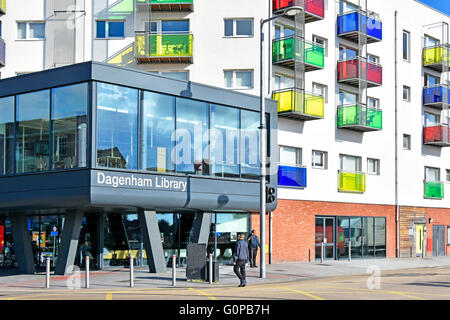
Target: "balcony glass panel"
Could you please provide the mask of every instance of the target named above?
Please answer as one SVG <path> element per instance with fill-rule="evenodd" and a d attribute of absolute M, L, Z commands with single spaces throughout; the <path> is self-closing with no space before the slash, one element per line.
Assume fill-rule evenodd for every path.
<path fill-rule="evenodd" d="M 351 172 L 339 171 L 339 178 L 338 176 L 339 184 L 338 189 L 339 191 L 348 192 L 356 192 L 360 193 L 365 192 L 366 187 L 365 184 L 365 173 L 359 173 Z"/>
<path fill-rule="evenodd" d="M 447 47 L 445 46 L 440 45 L 440 46 L 431 47 L 423 49 L 423 65 L 426 66 L 436 64 L 446 63 L 448 66 L 449 62 L 450 53 Z"/>
<path fill-rule="evenodd" d="M 382 22 L 377 20 L 374 18 L 369 16 L 367 17 L 362 13 L 354 11 L 346 14 L 340 15 L 338 17 L 338 36 L 354 32 L 362 32 L 364 33 L 367 29 L 367 36 L 374 38 L 381 41 L 382 39 Z"/>
<path fill-rule="evenodd" d="M 6 0 L 0 0 L 0 15 L 6 13 Z"/>
<path fill-rule="evenodd" d="M 294 187 L 305 188 L 307 185 L 307 172 L 305 167 L 300 167 L 284 165 L 279 165 L 278 176 L 278 186 Z"/>
<path fill-rule="evenodd" d="M 445 97 L 444 95 L 447 91 L 447 95 L 446 99 L 447 103 L 449 102 L 449 96 L 450 90 L 447 86 L 443 85 L 434 85 L 436 86 L 426 87 L 423 90 L 423 103 L 424 105 L 441 103 L 443 102 Z"/>
<path fill-rule="evenodd" d="M 5 65 L 5 53 L 6 49 L 4 40 L 1 37 L 0 40 L 0 67 Z"/>
<path fill-rule="evenodd" d="M 305 13 L 308 14 L 312 14 L 323 18 L 324 16 L 324 0 L 304 0 Z M 283 9 L 293 6 L 298 5 L 302 5 L 302 1 L 290 0 L 273 0 L 273 11 L 277 11 Z"/>
<path fill-rule="evenodd" d="M 443 199 L 444 197 L 444 185 L 442 182 L 438 181 L 424 181 L 424 197 L 428 198 Z"/>
<path fill-rule="evenodd" d="M 135 42 L 135 53 L 136 57 L 189 57 L 193 55 L 193 34 L 150 34 L 145 32 L 143 33 L 136 33 Z"/>
<path fill-rule="evenodd" d="M 291 112 L 304 114 L 322 118 L 324 117 L 324 106 L 325 102 L 323 97 L 315 95 L 308 93 L 305 94 L 302 90 L 291 89 L 286 89 L 273 92 L 272 98 L 278 101 L 278 113 Z"/>
<path fill-rule="evenodd" d="M 450 143 L 449 138 L 449 129 L 448 125 L 437 125 L 433 126 L 423 127 L 423 135 L 424 143 L 446 143 L 446 144 Z"/>
<path fill-rule="evenodd" d="M 382 66 L 371 63 L 367 63 L 357 58 L 345 61 L 338 61 L 338 81 L 342 81 L 356 79 L 360 78 L 365 79 L 365 74 L 367 71 L 367 81 L 374 84 L 381 85 L 382 83 Z M 360 66 L 361 64 L 361 73 L 360 70 Z"/>
<path fill-rule="evenodd" d="M 382 110 L 370 108 L 364 106 L 356 105 L 350 105 L 346 106 L 338 106 L 338 115 L 337 119 L 338 123 L 338 127 L 351 126 L 363 126 L 381 130 L 382 128 Z"/>
<path fill-rule="evenodd" d="M 286 38 L 278 39 L 273 41 L 273 63 L 281 62 L 288 60 L 293 60 L 302 61 L 302 52 L 305 51 L 305 63 L 308 64 L 313 65 L 320 68 L 324 68 L 324 48 L 321 46 L 308 41 L 302 41 L 297 37 L 294 36 Z"/>

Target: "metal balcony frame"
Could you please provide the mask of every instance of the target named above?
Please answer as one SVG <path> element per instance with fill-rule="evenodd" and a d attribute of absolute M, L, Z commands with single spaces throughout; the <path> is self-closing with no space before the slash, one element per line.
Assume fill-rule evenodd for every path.
<path fill-rule="evenodd" d="M 336 125 L 338 129 L 346 129 L 361 132 L 381 131 L 383 129 L 380 129 L 361 124 L 347 125 L 339 126 L 337 122 L 337 125 Z M 349 107 L 352 106 L 365 107 L 366 109 L 370 109 L 380 111 L 382 112 L 382 109 L 379 109 L 371 107 L 370 107 L 357 103 L 353 104 L 338 105 L 337 108 L 336 120 L 338 123 L 339 117 L 338 119 L 338 114 L 339 108 Z M 366 122 L 367 124 L 367 120 L 366 118 Z"/>
<path fill-rule="evenodd" d="M 324 118 L 312 115 L 307 114 L 303 112 L 294 111 L 290 110 L 292 111 L 281 111 L 283 112 L 278 111 L 278 116 L 296 120 L 302 120 L 306 121 L 313 120 L 319 120 Z M 309 94 L 314 96 L 323 98 L 323 96 L 314 93 L 308 92 L 302 89 L 290 88 L 284 88 L 286 89 L 281 89 L 272 91 L 272 96 L 273 98 L 273 94 L 282 92 L 291 91 L 297 91 L 302 92 L 303 90 L 303 110 L 305 109 L 306 99 L 306 94 Z"/>
<path fill-rule="evenodd" d="M 450 134 L 449 132 L 450 128 L 448 124 L 434 124 L 436 125 L 425 126 L 424 124 L 423 129 L 423 130 L 427 128 L 438 127 L 443 127 L 447 129 L 447 142 L 443 141 L 442 140 L 444 140 L 444 133 L 443 135 L 443 139 L 440 140 L 442 141 L 439 141 L 425 142 L 425 138 L 424 133 L 422 130 L 423 140 L 423 144 L 429 146 L 448 147 L 450 147 Z"/>
<path fill-rule="evenodd" d="M 354 191 L 340 190 L 339 185 L 339 181 L 340 173 L 345 173 L 360 174 L 366 176 L 366 174 L 365 172 L 357 171 L 348 171 L 339 169 L 338 172 L 337 178 L 338 190 L 339 193 L 348 193 L 359 194 L 363 194 L 367 191 Z M 367 185 L 363 186 L 366 187 L 366 186 Z M 364 189 L 366 189 L 365 187 Z"/>
<path fill-rule="evenodd" d="M 337 83 L 342 83 L 357 87 L 358 86 L 360 81 L 366 81 L 367 83 L 367 88 L 377 87 L 383 85 L 383 83 L 378 83 L 370 81 L 365 78 L 360 78 L 361 74 L 361 68 L 358 67 L 358 73 L 359 73 L 358 77 L 343 79 L 341 80 L 337 79 Z M 359 60 L 361 63 L 361 60 L 367 60 L 363 57 L 358 56 L 351 58 L 350 58 L 343 60 L 338 60 L 338 66 L 340 64 L 339 63 L 343 63 L 354 60 Z M 383 68 L 384 67 L 380 64 L 372 62 L 364 61 L 368 64 L 369 64 Z M 338 72 L 337 74 L 337 78 L 339 76 Z"/>
<path fill-rule="evenodd" d="M 194 10 L 194 6 L 193 2 L 195 1 L 188 2 L 181 0 L 177 2 L 179 3 L 163 3 L 165 4 L 157 3 L 153 3 L 139 2 L 136 0 L 135 1 L 136 6 L 151 6 L 151 10 L 155 12 L 181 12 L 188 11 L 193 12 Z"/>
<path fill-rule="evenodd" d="M 360 30 L 356 30 L 354 31 L 347 32 L 345 33 L 337 34 L 337 36 L 348 40 L 354 42 L 358 43 L 359 35 L 361 34 L 365 36 L 366 38 L 366 44 L 369 44 L 379 42 L 383 40 L 374 37 L 367 34 L 367 32 L 365 33 Z M 355 10 L 351 11 L 336 15 L 339 17 L 342 16 L 342 17 L 356 12 L 357 13 L 361 15 L 366 16 L 366 12 L 362 10 Z M 372 19 L 381 23 L 383 22 L 367 14 L 367 18 L 371 17 Z M 358 25 L 358 29 L 362 28 Z"/>

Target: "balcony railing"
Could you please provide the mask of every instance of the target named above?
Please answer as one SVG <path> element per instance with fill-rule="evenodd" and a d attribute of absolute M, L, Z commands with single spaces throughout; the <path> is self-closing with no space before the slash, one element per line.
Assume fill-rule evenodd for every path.
<path fill-rule="evenodd" d="M 338 191 L 341 192 L 364 193 L 366 190 L 366 177 L 365 173 L 359 172 L 350 172 L 339 170 L 338 173 Z"/>
<path fill-rule="evenodd" d="M 444 197 L 444 186 L 443 182 L 439 181 L 430 181 L 424 180 L 424 198 L 439 199 L 443 199 Z"/>
<path fill-rule="evenodd" d="M 191 63 L 193 55 L 193 35 L 189 33 L 183 34 L 155 34 L 147 32 L 136 32 L 135 37 L 135 57 L 140 62 L 184 62 Z"/>
<path fill-rule="evenodd" d="M 324 109 L 325 101 L 323 96 L 310 93 L 305 93 L 303 90 L 292 88 L 274 91 L 272 94 L 272 98 L 278 101 L 278 112 L 280 116 L 303 120 L 312 120 L 324 118 Z"/>
<path fill-rule="evenodd" d="M 306 188 L 307 184 L 307 172 L 306 168 L 301 166 L 283 165 L 280 164 L 278 171 L 278 186 L 285 187 L 289 187 Z"/>
<path fill-rule="evenodd" d="M 429 125 L 424 127 L 423 130 L 423 140 L 425 145 L 432 145 L 444 147 L 450 146 L 449 133 L 449 126 L 446 124 L 437 124 L 433 125 Z"/>
<path fill-rule="evenodd" d="M 193 9 L 193 0 L 134 0 L 136 1 L 136 5 L 151 5 L 152 12 L 153 11 L 192 11 Z"/>
<path fill-rule="evenodd" d="M 449 104 L 450 92 L 449 87 L 443 84 L 439 84 L 437 85 L 428 87 L 424 87 L 423 92 L 423 106 L 433 107 L 441 109 L 445 105 Z"/>
<path fill-rule="evenodd" d="M 382 130 L 382 111 L 378 109 L 368 107 L 361 105 L 342 105 L 338 106 L 337 113 L 337 127 L 359 131 L 373 131 Z"/>
<path fill-rule="evenodd" d="M 367 43 L 372 43 L 377 42 L 382 40 L 382 22 L 371 16 L 366 16 L 364 11 L 353 11 L 338 15 L 337 24 L 337 36 L 356 42 L 358 42 L 359 34 L 367 35 Z"/>
<path fill-rule="evenodd" d="M 439 46 L 427 47 L 423 49 L 423 66 L 434 70 L 442 72 L 448 70 L 450 58 L 450 51 L 448 45 L 437 45 Z"/>
<path fill-rule="evenodd" d="M 343 61 L 338 61 L 338 82 L 343 83 L 350 84 L 348 85 L 358 86 L 359 81 L 365 81 L 367 78 L 367 87 L 373 87 L 382 85 L 382 66 L 371 62 L 366 62 L 364 58 L 356 57 Z"/>
<path fill-rule="evenodd" d="M 289 7 L 297 5 L 305 8 L 305 21 L 306 23 L 324 19 L 325 10 L 324 9 L 324 0 L 273 0 L 273 12 L 278 13 L 283 10 Z"/>
<path fill-rule="evenodd" d="M 322 69 L 324 68 L 324 47 L 320 45 L 307 41 L 302 40 L 300 37 L 294 36 L 273 40 L 273 64 L 276 64 L 291 68 L 295 68 L 295 61 L 305 63 L 305 71 L 312 71 Z"/>
<path fill-rule="evenodd" d="M 0 68 L 4 66 L 5 66 L 5 43 L 3 39 L 1 37 L 0 40 Z"/>
<path fill-rule="evenodd" d="M 6 14 L 6 0 L 0 0 L 0 16 L 4 14 Z"/>

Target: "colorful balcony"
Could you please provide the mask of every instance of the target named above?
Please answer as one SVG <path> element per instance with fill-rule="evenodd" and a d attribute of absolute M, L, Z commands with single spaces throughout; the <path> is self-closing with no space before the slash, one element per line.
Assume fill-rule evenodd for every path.
<path fill-rule="evenodd" d="M 6 14 L 6 0 L 0 0 L 0 16 L 1 16 L 5 14 Z"/>
<path fill-rule="evenodd" d="M 428 181 L 424 180 L 424 198 L 437 199 L 443 199 L 444 197 L 444 186 L 443 182 L 437 181 Z"/>
<path fill-rule="evenodd" d="M 287 187 L 306 188 L 307 184 L 307 172 L 305 167 L 294 166 L 284 165 L 279 165 L 278 174 L 278 186 L 283 187 Z"/>
<path fill-rule="evenodd" d="M 440 46 L 429 47 L 423 49 L 423 66 L 437 71 L 442 72 L 448 70 L 450 57 L 450 51 L 448 45 L 438 45 Z"/>
<path fill-rule="evenodd" d="M 324 97 L 310 93 L 305 93 L 303 90 L 292 88 L 274 91 L 272 94 L 272 98 L 278 101 L 278 112 L 279 116 L 302 120 L 309 120 L 324 119 L 324 108 L 325 102 Z"/>
<path fill-rule="evenodd" d="M 136 0 L 136 5 L 151 5 L 151 10 L 154 11 L 193 11 L 193 0 Z"/>
<path fill-rule="evenodd" d="M 151 34 L 147 32 L 136 32 L 135 39 L 135 56 L 139 63 L 145 62 L 160 63 L 172 63 L 176 62 L 183 63 L 192 63 L 193 53 L 193 34 Z"/>
<path fill-rule="evenodd" d="M 447 147 L 450 146 L 449 133 L 449 129 L 448 125 L 444 124 L 435 124 L 437 125 L 427 126 L 423 128 L 423 141 L 425 145 L 431 145 L 443 147 Z"/>
<path fill-rule="evenodd" d="M 307 41 L 303 41 L 300 37 L 292 36 L 287 38 L 275 39 L 273 41 L 273 64 L 279 65 L 285 67 L 295 69 L 295 61 L 305 63 L 305 72 L 319 70 L 324 68 L 324 50 L 323 46 Z"/>
<path fill-rule="evenodd" d="M 365 173 L 353 172 L 349 172 L 338 170 L 338 192 L 364 193 L 366 190 L 366 179 Z"/>
<path fill-rule="evenodd" d="M 337 113 L 337 127 L 341 129 L 347 129 L 364 132 L 371 131 L 377 131 L 382 130 L 382 111 L 378 109 L 370 108 L 365 106 L 359 105 L 344 105 L 342 106 L 338 106 Z"/>
<path fill-rule="evenodd" d="M 273 0 L 273 13 L 279 13 L 288 8 L 297 5 L 305 8 L 305 23 L 314 22 L 314 21 L 323 20 L 325 11 L 324 8 L 324 0 Z"/>
<path fill-rule="evenodd" d="M 371 62 L 367 63 L 363 58 L 354 57 L 349 60 L 342 61 L 338 61 L 338 82 L 343 83 L 354 86 L 358 86 L 359 82 L 367 80 L 367 87 L 373 87 L 382 85 L 382 66 Z"/>
<path fill-rule="evenodd" d="M 3 39 L 1 37 L 0 40 L 0 68 L 4 66 L 5 66 L 5 43 Z"/>
<path fill-rule="evenodd" d="M 441 84 L 437 85 L 428 87 L 424 87 L 423 92 L 423 105 L 428 107 L 432 107 L 440 109 L 449 104 L 450 90 L 448 86 Z"/>
<path fill-rule="evenodd" d="M 382 41 L 382 22 L 370 16 L 365 16 L 365 13 L 362 11 L 354 11 L 338 15 L 337 24 L 337 34 L 339 37 L 347 39 L 354 42 L 358 42 L 360 34 L 364 35 L 361 39 L 366 39 L 365 43 L 372 43 Z"/>

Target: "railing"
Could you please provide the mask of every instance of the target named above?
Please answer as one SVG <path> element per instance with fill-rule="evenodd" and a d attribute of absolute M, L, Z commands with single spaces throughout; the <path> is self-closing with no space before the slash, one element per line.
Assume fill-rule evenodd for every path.
<path fill-rule="evenodd" d="M 339 192 L 344 192 L 365 193 L 366 189 L 365 173 L 359 172 L 350 172 L 339 170 L 338 173 L 338 188 Z"/>
<path fill-rule="evenodd" d="M 448 45 L 440 45 L 436 46 L 423 48 L 423 66 L 426 67 L 430 67 L 434 65 L 442 65 L 443 63 L 447 65 L 448 66 L 450 58 L 450 53 Z"/>
<path fill-rule="evenodd" d="M 449 135 L 449 126 L 446 124 L 434 124 L 436 125 L 425 126 L 423 129 L 423 136 L 424 144 L 446 145 L 450 145 Z"/>
<path fill-rule="evenodd" d="M 370 41 L 370 42 L 381 41 L 382 39 L 382 22 L 373 17 L 369 15 L 366 18 L 365 12 L 361 11 L 352 11 L 338 15 L 337 24 L 337 32 L 338 36 L 345 36 L 360 32 L 367 35 Z M 357 38 L 353 38 L 353 40 L 357 40 Z"/>
<path fill-rule="evenodd" d="M 441 104 L 445 101 L 447 104 L 449 103 L 450 91 L 449 87 L 444 84 L 440 84 L 436 85 L 427 87 L 424 87 L 423 92 L 423 104 L 426 105 Z"/>
<path fill-rule="evenodd" d="M 192 57 L 193 53 L 193 35 L 189 33 L 183 34 L 155 34 L 147 32 L 136 32 L 135 37 L 135 57 L 139 58 L 144 57 L 144 58 L 159 57 Z"/>
<path fill-rule="evenodd" d="M 272 93 L 272 98 L 278 101 L 278 111 L 280 114 L 285 113 L 297 113 L 311 116 L 319 118 L 324 118 L 324 108 L 325 102 L 324 97 L 314 94 L 310 93 L 306 93 L 302 90 L 293 88 L 289 88 L 287 89 L 277 90 Z"/>
<path fill-rule="evenodd" d="M 5 51 L 6 49 L 4 40 L 1 37 L 0 39 L 0 67 L 4 66 L 5 64 Z"/>
<path fill-rule="evenodd" d="M 425 198 L 438 199 L 443 199 L 444 197 L 444 186 L 443 182 L 439 181 L 430 181 L 424 180 L 424 196 Z"/>
<path fill-rule="evenodd" d="M 303 62 L 307 64 L 315 66 L 318 68 L 324 68 L 324 47 L 321 45 L 313 43 L 309 41 L 303 41 L 300 37 L 294 36 L 278 39 L 273 39 L 273 56 L 272 63 L 278 63 L 284 61 L 291 60 L 295 60 Z"/>
<path fill-rule="evenodd" d="M 278 171 L 278 186 L 289 187 L 306 188 L 307 184 L 307 171 L 305 167 L 301 166 L 286 165 L 280 164 Z"/>
<path fill-rule="evenodd" d="M 342 61 L 338 61 L 338 81 L 344 82 L 349 80 L 356 81 L 359 79 L 364 80 L 367 78 L 368 86 L 382 85 L 382 66 L 378 64 L 371 62 L 366 62 L 364 58 L 355 57 L 347 60 Z"/>
<path fill-rule="evenodd" d="M 0 0 L 0 15 L 5 14 L 6 12 L 6 0 Z"/>
<path fill-rule="evenodd" d="M 382 110 L 356 104 L 357 105 L 342 105 L 338 106 L 337 113 L 337 124 L 338 128 L 351 127 L 365 127 L 380 130 L 382 129 Z"/>
<path fill-rule="evenodd" d="M 273 0 L 273 11 L 276 12 L 287 8 L 293 6 L 297 5 L 304 6 L 306 15 L 313 15 L 324 19 L 324 0 Z"/>

